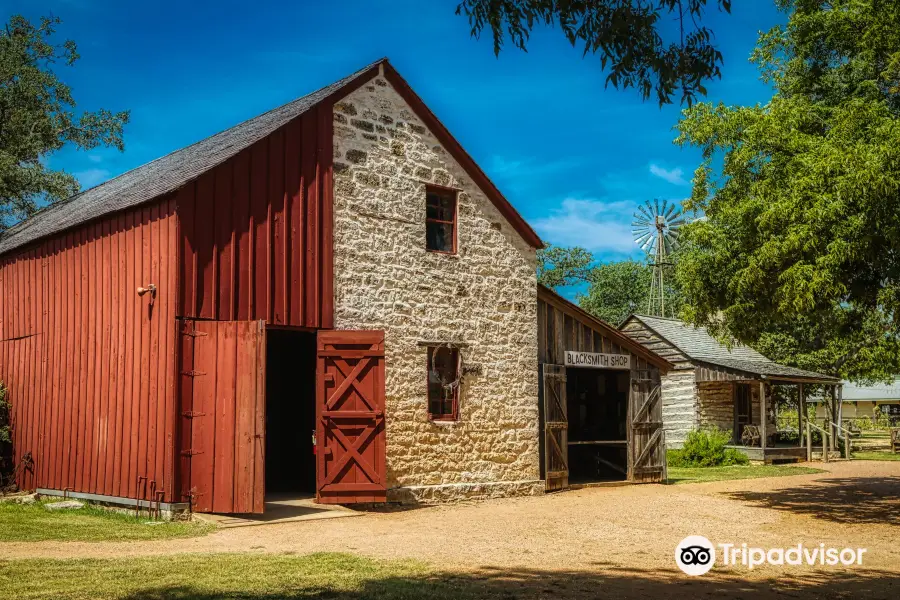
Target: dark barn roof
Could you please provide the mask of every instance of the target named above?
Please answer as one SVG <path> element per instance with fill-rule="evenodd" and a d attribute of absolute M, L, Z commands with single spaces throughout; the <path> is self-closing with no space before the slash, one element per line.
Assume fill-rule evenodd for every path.
<path fill-rule="evenodd" d="M 106 215 L 139 205 L 176 190 L 262 139 L 332 96 L 349 93 L 344 89 L 355 83 L 360 84 L 376 76 L 382 66 L 387 78 L 478 185 L 523 238 L 535 248 L 543 245 L 538 236 L 515 210 L 386 59 L 381 59 L 340 80 L 300 98 L 196 143 L 138 167 L 102 184 L 44 208 L 33 216 L 0 234 L 0 255 Z"/>
<path fill-rule="evenodd" d="M 704 327 L 695 327 L 676 319 L 656 317 L 635 314 L 625 320 L 636 319 L 679 350 L 692 361 L 702 362 L 759 376 L 776 379 L 781 378 L 812 380 L 823 382 L 839 382 L 838 378 L 775 363 L 750 347 L 737 344 L 730 349 L 710 335 Z"/>

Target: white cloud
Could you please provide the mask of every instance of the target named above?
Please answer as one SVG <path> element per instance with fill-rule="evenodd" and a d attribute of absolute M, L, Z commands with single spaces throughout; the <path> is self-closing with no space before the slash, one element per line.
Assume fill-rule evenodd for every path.
<path fill-rule="evenodd" d="M 691 183 L 683 177 L 683 171 L 679 166 L 672 169 L 666 169 L 652 162 L 649 166 L 649 172 L 653 175 L 675 185 L 688 185 Z"/>
<path fill-rule="evenodd" d="M 592 252 L 630 254 L 636 250 L 630 224 L 635 206 L 633 202 L 627 201 L 605 202 L 593 199 L 565 198 L 559 208 L 551 212 L 549 216 L 531 221 L 537 231 L 545 241 L 562 246 L 581 246 Z"/>
<path fill-rule="evenodd" d="M 91 154 L 87 157 L 90 162 L 95 163 L 99 163 L 103 161 L 103 157 L 99 155 L 95 154 Z"/>
<path fill-rule="evenodd" d="M 81 185 L 82 189 L 87 189 L 100 184 L 109 179 L 111 174 L 108 170 L 99 168 L 94 168 L 74 173 L 74 175 Z"/>

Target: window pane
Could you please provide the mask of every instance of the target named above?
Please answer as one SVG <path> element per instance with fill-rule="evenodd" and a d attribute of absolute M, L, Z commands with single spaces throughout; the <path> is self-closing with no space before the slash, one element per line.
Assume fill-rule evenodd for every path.
<path fill-rule="evenodd" d="M 426 249 L 448 252 L 453 252 L 453 225 L 449 224 L 433 222 L 426 222 Z"/>
<path fill-rule="evenodd" d="M 438 348 L 430 347 L 428 351 L 428 408 L 429 414 L 432 418 L 451 417 L 455 416 L 455 409 L 456 397 L 458 388 L 452 385 L 457 378 L 458 349 L 442 347 Z"/>

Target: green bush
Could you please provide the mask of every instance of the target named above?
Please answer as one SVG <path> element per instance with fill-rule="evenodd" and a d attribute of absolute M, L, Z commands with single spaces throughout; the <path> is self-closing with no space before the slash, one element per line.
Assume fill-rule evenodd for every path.
<path fill-rule="evenodd" d="M 737 449 L 725 447 L 731 442 L 732 437 L 731 432 L 717 427 L 708 427 L 689 432 L 681 450 L 672 450 L 667 453 L 668 465 L 674 467 L 707 467 L 741 465 L 748 464 L 750 460 Z"/>

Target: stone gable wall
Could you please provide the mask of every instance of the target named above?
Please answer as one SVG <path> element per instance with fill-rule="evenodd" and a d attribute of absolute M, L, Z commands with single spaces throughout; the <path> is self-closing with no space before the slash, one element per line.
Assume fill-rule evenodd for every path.
<path fill-rule="evenodd" d="M 383 329 L 385 333 L 388 499 L 410 502 L 431 502 L 543 492 L 539 474 L 537 348 L 535 254 L 384 78 L 378 77 L 334 105 L 334 209 L 335 325 L 337 329 Z M 427 417 L 427 342 L 458 343 L 466 369 L 460 392 L 458 423 L 434 423 Z M 458 254 L 448 255 L 425 251 L 425 182 L 458 189 Z"/>

